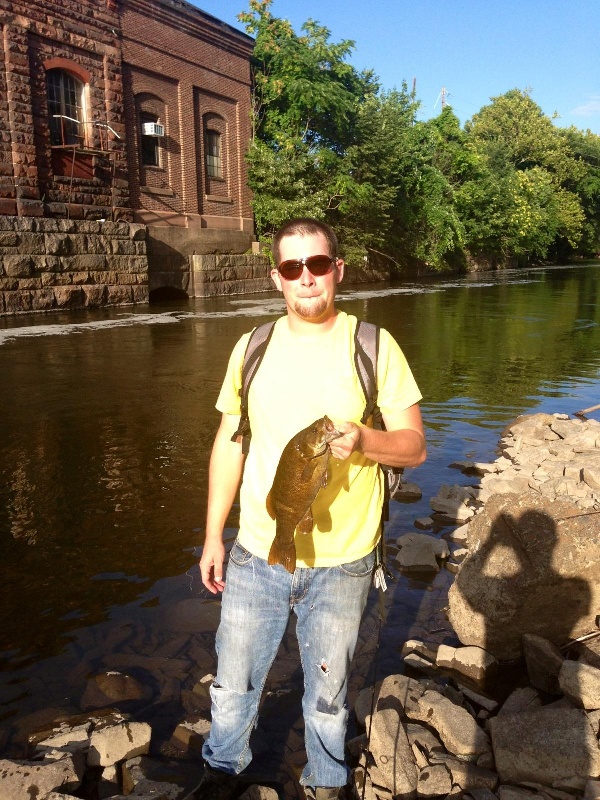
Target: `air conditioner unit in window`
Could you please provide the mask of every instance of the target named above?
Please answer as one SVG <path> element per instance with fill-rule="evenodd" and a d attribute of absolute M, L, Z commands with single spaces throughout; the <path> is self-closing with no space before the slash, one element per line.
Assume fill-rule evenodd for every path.
<path fill-rule="evenodd" d="M 146 136 L 164 137 L 164 125 L 156 123 L 151 122 L 147 122 L 142 124 L 142 134 Z"/>

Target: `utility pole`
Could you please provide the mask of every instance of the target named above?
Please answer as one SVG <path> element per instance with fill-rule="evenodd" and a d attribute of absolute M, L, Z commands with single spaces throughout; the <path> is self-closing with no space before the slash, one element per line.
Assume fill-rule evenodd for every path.
<path fill-rule="evenodd" d="M 446 100 L 447 92 L 445 87 L 442 87 L 441 92 L 441 104 L 442 110 L 444 110 L 446 106 Z"/>

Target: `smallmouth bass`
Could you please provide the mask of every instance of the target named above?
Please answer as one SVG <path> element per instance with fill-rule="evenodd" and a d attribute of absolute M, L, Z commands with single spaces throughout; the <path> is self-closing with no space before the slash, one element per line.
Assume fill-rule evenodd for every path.
<path fill-rule="evenodd" d="M 276 534 L 268 556 L 268 564 L 282 564 L 288 572 L 293 573 L 296 567 L 296 551 L 294 537 L 296 529 L 300 532 L 309 533 L 313 527 L 312 505 L 321 487 L 327 485 L 327 471 L 330 452 L 329 442 L 343 435 L 335 427 L 328 417 L 324 416 L 296 434 L 288 443 L 282 452 L 271 489 L 267 498 L 267 509 L 271 517 L 276 520 Z"/>

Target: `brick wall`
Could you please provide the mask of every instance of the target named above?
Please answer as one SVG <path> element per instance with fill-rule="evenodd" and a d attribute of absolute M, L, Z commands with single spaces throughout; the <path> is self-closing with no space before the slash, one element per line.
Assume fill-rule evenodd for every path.
<path fill-rule="evenodd" d="M 3 58 L 0 67 L 0 113 L 4 126 L 0 148 L 0 214 L 81 218 L 94 218 L 112 216 L 127 216 L 129 203 L 124 146 L 125 137 L 118 10 L 115 0 L 0 0 L 1 45 Z M 51 148 L 46 83 L 47 70 L 55 68 L 66 70 L 84 83 L 84 152 L 74 153 L 72 148 Z M 122 139 L 108 132 L 106 125 L 110 126 Z"/>
<path fill-rule="evenodd" d="M 132 205 L 141 211 L 135 217 L 151 224 L 174 224 L 189 227 L 217 227 L 252 231 L 251 194 L 247 184 L 247 170 L 244 158 L 250 139 L 250 57 L 253 45 L 251 38 L 181 0 L 125 0 L 122 16 L 125 112 L 129 134 L 128 143 L 129 171 Z M 140 113 L 152 112 L 165 127 L 165 137 L 160 142 L 160 164 L 154 168 L 141 165 Z M 208 178 L 206 171 L 205 133 L 207 126 L 221 133 L 223 178 Z"/>

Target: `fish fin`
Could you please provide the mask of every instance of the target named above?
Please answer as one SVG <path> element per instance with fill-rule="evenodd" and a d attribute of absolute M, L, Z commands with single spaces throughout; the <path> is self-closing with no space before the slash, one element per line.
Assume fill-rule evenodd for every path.
<path fill-rule="evenodd" d="M 304 516 L 298 524 L 297 529 L 300 532 L 304 534 L 310 533 L 312 531 L 314 524 L 312 512 L 312 508 L 310 506 L 309 508 Z"/>
<path fill-rule="evenodd" d="M 266 499 L 266 508 L 269 515 L 272 519 L 276 519 L 276 515 L 273 503 L 272 493 L 270 490 Z"/>
<path fill-rule="evenodd" d="M 303 469 L 300 478 L 301 482 L 309 482 L 311 479 L 315 468 L 315 464 L 313 460 L 308 460 Z"/>
<path fill-rule="evenodd" d="M 328 483 L 328 469 L 326 468 L 323 473 L 322 479 L 321 482 L 321 487 L 323 488 L 327 487 Z"/>
<path fill-rule="evenodd" d="M 293 574 L 296 568 L 296 549 L 293 541 L 287 545 L 283 545 L 276 537 L 273 542 L 269 552 L 268 561 L 269 565 L 281 564 L 288 572 Z"/>

